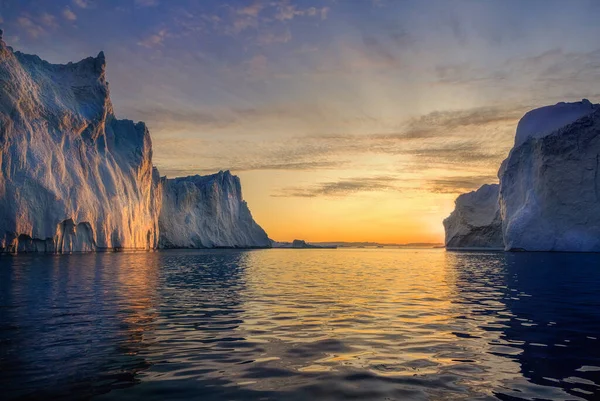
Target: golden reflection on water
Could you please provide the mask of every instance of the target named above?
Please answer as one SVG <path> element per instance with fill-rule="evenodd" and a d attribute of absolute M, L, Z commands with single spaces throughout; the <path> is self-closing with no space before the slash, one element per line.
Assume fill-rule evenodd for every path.
<path fill-rule="evenodd" d="M 594 355 L 582 366 L 565 369 L 567 377 L 564 381 L 555 368 L 544 379 L 534 372 L 535 357 L 560 353 L 539 354 L 530 347 L 584 344 L 596 345 L 595 326 L 583 327 L 581 321 L 573 321 L 580 333 L 567 326 L 546 338 L 547 334 L 568 317 L 549 308 L 540 313 L 534 308 L 546 308 L 545 301 L 568 305 L 568 299 L 543 295 L 556 293 L 562 281 L 549 271 L 547 286 L 532 287 L 532 275 L 527 286 L 518 281 L 532 260 L 498 253 L 456 253 L 430 249 L 365 249 L 309 250 L 274 249 L 253 251 L 183 251 L 124 254 L 105 254 L 11 259 L 0 273 L 0 299 L 7 307 L 0 310 L 0 333 L 9 338 L 0 380 L 15 394 L 27 394 L 23 389 L 44 389 L 59 397 L 72 386 L 91 394 L 106 393 L 98 399 L 148 398 L 215 399 L 487 399 L 502 395 L 521 398 L 576 399 L 572 387 L 579 386 L 593 392 L 599 382 L 593 382 Z M 570 277 L 573 286 L 580 288 L 585 279 L 592 294 L 600 277 L 587 271 L 583 277 Z M 584 298 L 592 308 L 584 312 L 579 299 L 579 311 L 594 316 L 596 298 Z M 543 323 L 551 328 L 529 332 Z M 579 353 L 575 364 L 586 358 Z M 511 262 L 517 262 L 517 268 L 508 268 Z M 595 259 L 586 264 L 594 267 Z"/>
<path fill-rule="evenodd" d="M 279 368 L 303 372 L 330 372 L 365 369 L 379 376 L 408 377 L 446 374 L 460 377 L 459 382 L 472 393 L 491 397 L 495 389 L 506 387 L 504 382 L 534 390 L 536 386 L 523 379 L 519 362 L 506 356 L 517 355 L 523 351 L 501 335 L 512 315 L 502 300 L 506 286 L 502 280 L 501 261 L 478 264 L 463 255 L 442 250 L 351 249 L 337 250 L 282 250 L 248 253 L 247 268 L 244 274 L 243 321 L 238 330 L 247 340 L 263 344 L 264 356 L 277 355 L 277 360 L 270 359 L 271 364 Z M 260 388 L 290 385 L 276 379 L 244 384 Z M 559 398 L 569 395 L 557 389 L 544 391 Z"/>

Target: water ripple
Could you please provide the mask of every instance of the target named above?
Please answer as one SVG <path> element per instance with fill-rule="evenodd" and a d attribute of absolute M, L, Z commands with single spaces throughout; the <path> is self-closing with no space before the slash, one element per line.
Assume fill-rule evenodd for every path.
<path fill-rule="evenodd" d="M 306 400 L 374 399 L 379 400 L 528 399 L 596 399 L 600 398 L 600 255 L 548 254 L 458 253 L 439 250 L 346 249 L 330 250 L 273 250 L 251 251 L 180 251 L 59 256 L 0 257 L 0 383 L 3 399 L 101 399 Z"/>

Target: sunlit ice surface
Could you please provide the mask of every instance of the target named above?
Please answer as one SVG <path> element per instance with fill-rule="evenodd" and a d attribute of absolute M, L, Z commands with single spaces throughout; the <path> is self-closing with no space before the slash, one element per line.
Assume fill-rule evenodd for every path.
<path fill-rule="evenodd" d="M 600 393 L 600 255 L 527 253 L 464 253 L 427 249 L 276 249 L 249 251 L 223 250 L 0 257 L 0 386 L 3 399 L 172 399 L 235 400 L 450 399 L 598 399 Z"/>

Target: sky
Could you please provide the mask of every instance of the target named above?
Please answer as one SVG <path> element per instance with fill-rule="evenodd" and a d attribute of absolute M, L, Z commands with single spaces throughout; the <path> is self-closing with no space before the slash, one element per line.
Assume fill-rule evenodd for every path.
<path fill-rule="evenodd" d="M 263 1 L 155 0 L 0 0 L 0 23 L 6 44 L 54 63 L 66 63 L 105 52 L 111 96 L 117 117 L 145 121 L 153 138 L 154 164 L 168 177 L 211 173 L 228 169 L 241 178 L 244 196 L 255 218 L 274 240 L 410 242 L 443 242 L 443 219 L 452 212 L 456 196 L 497 180 L 496 171 L 514 143 L 515 124 L 529 109 L 563 101 L 600 100 L 600 1 L 588 0 L 484 0 L 267 0 Z"/>

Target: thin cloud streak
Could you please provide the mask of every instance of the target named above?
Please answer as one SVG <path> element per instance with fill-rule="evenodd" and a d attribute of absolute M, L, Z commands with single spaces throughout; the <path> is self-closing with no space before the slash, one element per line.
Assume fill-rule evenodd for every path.
<path fill-rule="evenodd" d="M 396 185 L 398 178 L 387 176 L 376 176 L 374 177 L 355 177 L 329 182 L 324 182 L 304 187 L 286 187 L 271 195 L 273 197 L 299 197 L 303 198 L 326 197 L 341 197 L 363 192 L 385 191 L 392 190 L 396 191 L 400 189 Z"/>

